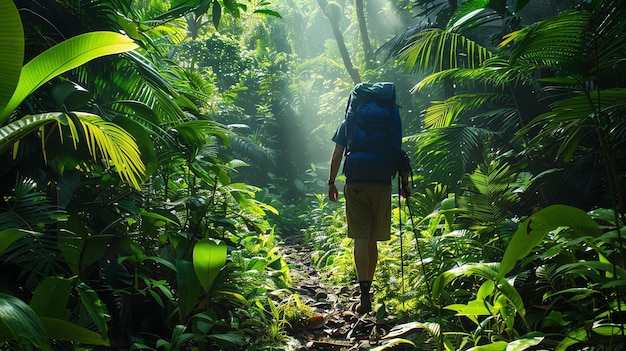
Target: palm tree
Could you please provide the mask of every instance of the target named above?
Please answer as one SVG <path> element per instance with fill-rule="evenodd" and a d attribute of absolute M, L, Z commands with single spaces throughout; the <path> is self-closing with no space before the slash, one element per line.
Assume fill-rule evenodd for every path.
<path fill-rule="evenodd" d="M 619 62 L 619 53 L 624 44 L 619 40 L 607 41 L 603 38 L 620 38 L 624 28 L 620 23 L 622 5 L 611 1 L 595 1 L 589 9 L 567 12 L 553 20 L 546 20 L 510 34 L 493 50 L 486 46 L 482 46 L 455 32 L 453 28 L 463 28 L 469 22 L 458 20 L 446 30 L 416 27 L 413 36 L 400 35 L 386 47 L 391 52 L 400 43 L 410 40 L 410 44 L 398 54 L 410 67 L 422 72 L 430 68 L 434 73 L 426 77 L 415 87 L 415 91 L 436 88 L 443 83 L 447 92 L 441 102 L 433 104 L 426 112 L 424 119 L 426 130 L 413 138 L 419 144 L 418 163 L 433 171 L 427 178 L 457 184 L 463 173 L 473 170 L 472 164 L 482 161 L 484 150 L 501 155 L 508 155 L 510 161 L 518 162 L 532 155 L 528 170 L 536 175 L 555 166 L 576 170 L 576 162 L 569 162 L 581 146 L 588 147 L 590 134 L 578 128 L 588 125 L 585 116 L 602 114 L 603 124 L 595 118 L 596 133 L 595 149 L 602 153 L 606 165 L 619 164 L 615 158 L 620 145 L 612 141 L 616 132 L 620 135 L 621 124 L 612 117 L 619 109 L 620 94 L 618 82 L 608 78 L 621 76 L 614 74 Z M 560 118 L 577 102 L 586 105 L 585 109 L 574 106 L 581 113 L 575 122 L 568 123 L 553 116 L 558 111 Z M 616 208 L 620 208 L 623 186 L 614 180 L 608 182 Z M 553 147 L 557 156 L 564 156 L 559 166 L 541 155 Z M 462 5 L 452 18 L 471 18 L 463 15 L 471 8 Z M 610 165 L 604 175 L 614 179 L 619 170 Z M 536 127 L 541 122 L 551 121 L 538 136 Z M 559 136 L 561 142 L 546 144 L 550 136 Z M 546 192 L 544 201 L 555 201 L 554 195 Z M 593 185 L 600 179 L 595 172 L 585 172 L 594 177 Z M 581 162 L 592 159 L 581 155 L 575 158 Z M 589 202 L 577 202 L 582 206 L 590 206 Z M 610 36 L 597 36 L 597 30 Z M 595 191 L 604 187 L 589 187 Z M 608 16 L 607 22 L 598 19 Z M 565 125 L 568 133 L 561 133 Z"/>

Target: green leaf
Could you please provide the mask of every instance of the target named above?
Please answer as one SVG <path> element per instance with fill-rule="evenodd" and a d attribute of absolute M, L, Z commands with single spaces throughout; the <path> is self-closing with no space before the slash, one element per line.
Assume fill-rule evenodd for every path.
<path fill-rule="evenodd" d="M 21 238 L 27 235 L 37 235 L 38 233 L 30 231 L 19 229 L 14 228 L 11 228 L 0 231 L 0 254 L 2 254 L 12 243 Z"/>
<path fill-rule="evenodd" d="M 24 34 L 22 22 L 17 9 L 13 1 L 0 1 L 0 51 L 2 54 L 0 57 L 0 110 L 4 109 L 13 94 L 18 83 L 23 62 L 24 56 Z"/>
<path fill-rule="evenodd" d="M 278 18 L 282 18 L 282 16 L 276 11 L 271 10 L 267 9 L 258 9 L 253 11 L 255 12 L 253 13 L 257 13 L 269 16 L 277 17 Z"/>
<path fill-rule="evenodd" d="M 92 320 L 99 331 L 101 336 L 100 340 L 105 340 L 108 333 L 107 316 L 106 309 L 96 292 L 90 287 L 83 283 L 81 283 L 76 286 L 76 290 L 84 307 L 87 311 Z"/>
<path fill-rule="evenodd" d="M 430 72 L 435 71 L 439 71 L 452 68 L 477 68 L 487 59 L 494 54 L 486 48 L 479 45 L 475 42 L 462 35 L 436 28 L 423 29 L 411 36 L 411 40 L 402 51 L 399 58 L 405 61 L 405 66 L 408 70 Z"/>
<path fill-rule="evenodd" d="M 520 316 L 523 318 L 525 314 L 525 306 L 520 294 L 505 278 L 498 277 L 498 273 L 494 268 L 496 265 L 492 263 L 470 263 L 462 266 L 451 269 L 441 274 L 434 280 L 432 288 L 432 296 L 434 300 L 438 299 L 446 286 L 454 280 L 463 276 L 476 276 L 496 283 L 497 290 L 501 292 L 512 305 Z"/>
<path fill-rule="evenodd" d="M 73 284 L 72 280 L 54 277 L 47 277 L 36 287 L 33 297 L 30 302 L 30 305 L 34 312 L 40 317 L 64 318 L 68 301 L 72 290 Z"/>
<path fill-rule="evenodd" d="M 47 333 L 41 321 L 32 309 L 25 303 L 21 300 L 13 296 L 2 293 L 0 293 L 0 323 L 4 324 L 9 329 L 11 336 L 11 340 L 15 340 L 27 350 L 34 346 L 45 351 L 51 351 Z M 0 340 L 2 342 L 8 340 Z"/>
<path fill-rule="evenodd" d="M 385 342 L 385 344 L 374 348 L 368 349 L 371 351 L 381 351 L 393 348 L 398 345 L 403 344 L 407 344 L 413 346 L 414 348 L 418 348 L 417 347 L 412 341 L 404 339 L 399 338 L 395 338 Z"/>
<path fill-rule="evenodd" d="M 533 346 L 535 346 L 542 342 L 544 338 L 542 337 L 533 337 L 535 338 L 527 339 L 521 339 L 513 341 L 509 343 L 506 349 L 506 351 L 521 351 L 526 350 Z"/>
<path fill-rule="evenodd" d="M 503 341 L 498 341 L 490 344 L 473 347 L 467 350 L 468 351 L 503 351 L 507 350 L 507 342 Z"/>
<path fill-rule="evenodd" d="M 202 240 L 201 240 L 194 246 L 193 255 L 193 263 L 195 272 L 197 277 L 205 291 L 208 292 L 210 289 L 213 281 L 226 262 L 227 254 L 227 249 L 226 245 L 223 241 L 207 238 Z"/>
<path fill-rule="evenodd" d="M 573 330 L 555 347 L 555 351 L 565 351 L 569 349 L 569 346 L 575 345 L 581 343 L 585 343 L 588 339 L 588 331 L 584 328 L 586 327 L 583 327 Z"/>
<path fill-rule="evenodd" d="M 56 113 L 46 113 L 25 117 L 0 128 L 0 153 L 29 134 L 46 124 L 58 123 L 60 128 L 64 126 L 69 129 L 70 134 L 74 142 L 74 147 L 78 148 L 78 143 L 82 140 L 93 158 L 101 160 L 107 166 L 114 166 L 121 178 L 138 189 L 140 180 L 145 172 L 145 168 L 140 156 L 137 144 L 132 136 L 122 128 L 113 123 L 104 120 L 99 116 L 82 112 L 69 115 L 58 112 Z"/>
<path fill-rule="evenodd" d="M 191 312 L 202 292 L 202 288 L 194 272 L 194 267 L 192 262 L 184 260 L 176 260 L 176 268 L 177 272 L 176 276 L 178 285 L 178 304 L 181 314 L 185 319 Z"/>
<path fill-rule="evenodd" d="M 603 325 L 594 326 L 592 330 L 593 330 L 593 332 L 603 336 L 611 337 L 612 336 L 617 336 L 621 335 L 622 331 L 623 331 L 625 326 L 622 324 L 623 325 L 617 324 L 601 324 Z"/>
<path fill-rule="evenodd" d="M 45 113 L 31 116 L 27 116 L 0 128 L 0 154 L 15 143 L 16 143 L 27 135 L 33 133 L 38 128 L 43 125 L 55 122 L 59 123 L 64 114 L 58 113 Z"/>
<path fill-rule="evenodd" d="M 222 13 L 221 6 L 218 0 L 214 0 L 212 6 L 212 20 L 213 24 L 216 29 L 220 26 L 219 25 L 221 18 Z"/>
<path fill-rule="evenodd" d="M 155 212 L 142 212 L 141 215 L 144 221 L 143 225 L 150 228 L 153 227 L 162 227 L 168 224 L 173 224 L 180 227 L 180 223 L 178 218 L 169 211 L 161 211 L 156 208 Z"/>
<path fill-rule="evenodd" d="M 234 345 L 243 345 L 246 341 L 243 335 L 233 332 L 227 332 L 229 333 L 217 334 L 211 334 L 207 335 L 208 338 L 227 342 Z"/>
<path fill-rule="evenodd" d="M 103 120 L 100 116 L 82 112 L 69 115 L 75 117 L 77 121 L 72 120 L 73 124 L 69 124 L 70 128 L 82 127 L 85 138 L 85 144 L 91 155 L 94 159 L 99 158 L 108 166 L 115 166 L 117 172 L 124 181 L 138 189 L 140 188 L 139 181 L 145 173 L 145 167 L 141 159 L 136 141 L 132 136 L 122 128 L 113 123 Z M 75 141 L 78 137 L 71 128 Z"/>
<path fill-rule="evenodd" d="M 563 205 L 552 205 L 533 214 L 520 225 L 511 240 L 506 249 L 498 271 L 498 277 L 503 277 L 513 269 L 518 260 L 527 256 L 536 245 L 540 243 L 549 232 L 563 226 L 569 227 L 574 231 L 575 235 L 582 236 L 586 235 L 596 237 L 602 234 L 600 227 L 592 218 L 583 211 L 574 207 Z"/>
<path fill-rule="evenodd" d="M 39 87 L 53 78 L 98 57 L 129 51 L 139 47 L 134 41 L 122 34 L 111 32 L 90 32 L 68 39 L 46 50 L 27 63 L 22 69 L 18 84 L 12 97 L 0 114 L 0 124 L 4 123 L 16 107 Z"/>
<path fill-rule="evenodd" d="M 61 319 L 42 317 L 41 321 L 48 333 L 51 339 L 69 341 L 91 345 L 96 345 L 109 346 L 110 344 L 108 340 L 95 332 Z"/>

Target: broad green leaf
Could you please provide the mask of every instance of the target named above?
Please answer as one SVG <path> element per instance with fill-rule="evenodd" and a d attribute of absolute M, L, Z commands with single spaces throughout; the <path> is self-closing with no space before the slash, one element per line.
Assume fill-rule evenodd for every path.
<path fill-rule="evenodd" d="M 0 1 L 0 52 L 3 52 L 0 56 L 0 111 L 4 109 L 13 94 L 18 83 L 23 63 L 24 55 L 24 33 L 22 23 L 17 9 L 13 1 Z"/>
<path fill-rule="evenodd" d="M 267 9 L 258 9 L 253 11 L 255 12 L 253 13 L 257 13 L 269 16 L 277 17 L 278 18 L 282 18 L 282 17 L 279 12 Z"/>
<path fill-rule="evenodd" d="M 406 344 L 410 345 L 415 348 L 417 348 L 417 346 L 412 341 L 404 339 L 398 338 L 394 339 L 391 339 L 387 341 L 385 341 L 385 344 L 374 348 L 368 349 L 371 351 L 381 351 L 394 348 L 396 346 L 402 344 Z"/>
<path fill-rule="evenodd" d="M 186 342 L 190 340 L 197 335 L 193 333 L 184 333 L 187 328 L 185 325 L 176 325 L 172 333 L 171 342 L 172 350 L 181 350 L 186 349 L 183 347 Z M 158 342 L 157 345 L 158 347 Z"/>
<path fill-rule="evenodd" d="M 193 255 L 193 263 L 195 272 L 197 277 L 205 291 L 208 292 L 210 289 L 213 281 L 226 262 L 227 254 L 227 249 L 226 245 L 223 241 L 207 238 L 201 240 L 194 246 Z"/>
<path fill-rule="evenodd" d="M 612 324 L 607 324 L 609 325 L 604 325 L 594 326 L 592 330 L 593 330 L 593 332 L 603 336 L 611 337 L 612 336 L 617 336 L 621 335 L 622 332 L 626 326 L 626 325 Z"/>
<path fill-rule="evenodd" d="M 225 291 L 224 291 L 221 290 L 216 292 L 218 293 L 232 297 L 236 299 L 238 301 L 237 302 L 241 303 L 246 306 L 249 306 L 250 304 L 250 300 L 249 300 L 244 296 L 240 294 L 235 292 Z"/>
<path fill-rule="evenodd" d="M 473 300 L 465 304 L 456 304 L 450 305 L 443 307 L 446 309 L 452 310 L 457 312 L 456 316 L 466 316 L 470 317 L 491 315 L 491 310 L 487 308 L 485 301 Z M 493 310 L 493 305 L 489 307 Z"/>
<path fill-rule="evenodd" d="M 585 344 L 588 339 L 588 333 L 585 327 L 583 327 L 573 330 L 561 340 L 561 342 L 555 347 L 555 351 L 564 351 L 568 350 L 570 346 L 581 343 Z"/>
<path fill-rule="evenodd" d="M 168 211 L 158 211 L 161 213 L 153 212 L 142 212 L 141 215 L 144 221 L 143 225 L 146 227 L 161 227 L 167 224 L 173 224 L 180 227 L 180 223 L 177 217 Z"/>
<path fill-rule="evenodd" d="M 23 101 L 39 87 L 53 78 L 69 70 L 76 68 L 89 61 L 103 56 L 120 53 L 132 50 L 139 46 L 128 37 L 118 33 L 110 32 L 89 32 L 66 40 L 46 50 L 24 65 L 15 92 L 0 114 L 0 125 L 5 122 L 13 110 L 19 106 Z"/>
<path fill-rule="evenodd" d="M 66 309 L 73 286 L 73 282 L 71 280 L 54 277 L 46 277 L 36 288 L 33 297 L 30 302 L 30 305 L 34 312 L 40 317 L 63 318 L 66 313 Z"/>
<path fill-rule="evenodd" d="M 178 304 L 181 315 L 185 318 L 190 314 L 198 300 L 202 292 L 202 288 L 194 271 L 194 267 L 192 262 L 185 260 L 176 260 L 176 268 L 177 272 L 176 276 L 178 285 Z"/>
<path fill-rule="evenodd" d="M 246 341 L 243 335 L 233 332 L 228 332 L 230 333 L 216 334 L 211 334 L 207 335 L 208 338 L 216 340 L 224 341 L 234 345 L 244 345 Z"/>
<path fill-rule="evenodd" d="M 520 225 L 511 240 L 506 249 L 498 271 L 498 276 L 503 277 L 513 269 L 518 260 L 527 256 L 535 246 L 539 244 L 549 232 L 563 226 L 569 227 L 573 230 L 575 235 L 596 237 L 601 235 L 601 230 L 598 224 L 588 215 L 583 211 L 574 207 L 563 205 L 552 205 L 533 214 Z"/>
<path fill-rule="evenodd" d="M 383 339 L 392 339 L 399 338 L 410 333 L 414 333 L 422 329 L 427 331 L 431 336 L 436 337 L 440 336 L 440 327 L 438 324 L 429 322 L 421 323 L 423 322 L 407 322 L 409 323 L 400 324 L 392 327 L 388 334 L 383 337 Z"/>
<path fill-rule="evenodd" d="M 213 0 L 212 7 L 211 6 L 212 11 L 211 16 L 213 24 L 216 29 L 218 28 L 221 20 L 222 11 L 221 6 L 218 0 Z"/>
<path fill-rule="evenodd" d="M 98 329 L 101 336 L 100 340 L 105 340 L 106 337 L 108 333 L 107 316 L 106 309 L 96 292 L 90 287 L 83 283 L 81 283 L 76 286 L 76 290 L 84 306 L 95 325 Z"/>
<path fill-rule="evenodd" d="M 82 239 L 78 238 L 77 240 L 81 240 L 82 249 L 79 257 L 77 274 L 82 274 L 87 267 L 101 259 L 103 257 L 111 242 L 117 239 L 117 235 L 113 234 L 108 235 L 102 234 L 92 236 Z"/>
<path fill-rule="evenodd" d="M 2 254 L 12 243 L 21 238 L 27 235 L 37 235 L 38 233 L 20 229 L 10 228 L 0 231 L 0 254 Z"/>
<path fill-rule="evenodd" d="M 52 351 L 48 340 L 48 336 L 41 321 L 32 309 L 25 303 L 21 300 L 11 295 L 0 293 L 0 323 L 4 324 L 10 331 L 11 339 L 16 341 L 26 349 L 30 349 L 34 346 L 45 351 Z M 0 340 L 2 342 L 8 340 Z"/>
<path fill-rule="evenodd" d="M 497 276 L 496 265 L 483 263 L 471 263 L 447 271 L 438 276 L 433 283 L 432 292 L 433 299 L 437 300 L 445 287 L 447 285 L 454 280 L 463 276 L 476 276 L 484 279 L 493 281 L 497 286 L 497 291 L 501 292 L 512 305 L 520 316 L 524 319 L 525 313 L 525 306 L 520 294 L 506 279 Z M 496 289 L 493 289 L 494 294 Z"/>
<path fill-rule="evenodd" d="M 473 347 L 467 350 L 468 351 L 503 351 L 507 350 L 507 342 L 503 341 L 498 341 L 490 344 Z"/>
<path fill-rule="evenodd" d="M 67 341 L 71 341 L 83 344 L 109 346 L 110 344 L 108 339 L 95 332 L 64 320 L 54 318 L 42 317 L 41 321 L 48 333 L 51 339 Z"/>

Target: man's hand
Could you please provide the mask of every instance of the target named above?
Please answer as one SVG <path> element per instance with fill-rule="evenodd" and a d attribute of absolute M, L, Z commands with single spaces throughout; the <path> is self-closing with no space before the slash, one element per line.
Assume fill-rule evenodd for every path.
<path fill-rule="evenodd" d="M 338 198 L 338 191 L 334 182 L 336 178 L 345 150 L 345 146 L 335 143 L 335 145 L 331 156 L 328 183 L 329 187 L 328 194 L 329 200 L 333 202 L 337 202 Z"/>
<path fill-rule="evenodd" d="M 329 200 L 333 202 L 337 202 L 338 198 L 338 190 L 335 184 L 330 184 L 329 187 L 328 194 Z"/>
<path fill-rule="evenodd" d="M 404 185 L 402 185 L 399 192 L 400 192 L 400 194 L 403 198 L 407 198 L 411 196 L 411 194 L 412 190 L 410 185 L 408 184 Z"/>

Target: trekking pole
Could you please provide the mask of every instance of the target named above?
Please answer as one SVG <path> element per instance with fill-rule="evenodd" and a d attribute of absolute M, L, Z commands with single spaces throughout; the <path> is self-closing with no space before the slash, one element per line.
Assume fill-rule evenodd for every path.
<path fill-rule="evenodd" d="M 401 270 L 401 284 L 402 306 L 404 310 L 405 296 L 405 284 L 404 267 L 403 250 L 403 246 L 402 213 L 402 208 L 401 204 L 402 204 L 400 192 L 401 188 L 401 178 L 402 177 L 398 176 L 398 211 L 400 239 L 400 248 Z"/>
<path fill-rule="evenodd" d="M 415 237 L 416 245 L 416 246 L 420 260 L 423 274 L 429 293 L 432 294 L 432 290 L 429 281 L 426 277 L 426 273 L 424 265 L 424 261 L 420 244 L 419 243 L 419 239 L 416 232 L 415 231 L 415 225 L 412 210 L 410 204 L 410 202 L 408 198 L 406 198 L 407 207 L 409 214 L 410 219 L 413 232 Z"/>

